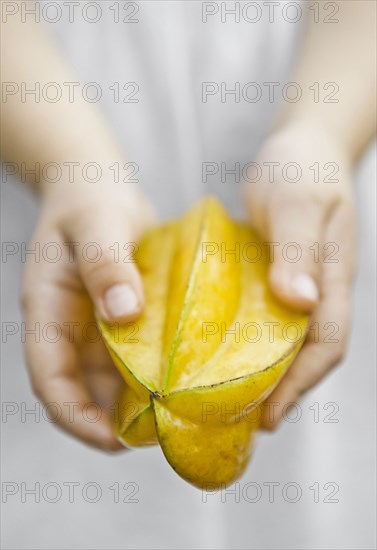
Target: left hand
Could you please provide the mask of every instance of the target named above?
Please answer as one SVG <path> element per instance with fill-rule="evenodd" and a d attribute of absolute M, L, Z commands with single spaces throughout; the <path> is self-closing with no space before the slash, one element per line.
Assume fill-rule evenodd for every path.
<path fill-rule="evenodd" d="M 350 323 L 351 293 L 355 262 L 355 217 L 351 170 L 347 157 L 326 132 L 311 127 L 291 128 L 274 133 L 266 142 L 257 160 L 263 174 L 259 181 L 246 184 L 246 202 L 253 224 L 267 242 L 278 243 L 269 272 L 269 284 L 277 298 L 291 308 L 312 313 L 308 335 L 304 346 L 280 383 L 267 400 L 261 425 L 266 429 L 275 429 L 289 403 L 295 403 L 301 395 L 321 380 L 342 358 L 345 352 Z M 272 178 L 267 163 L 278 162 Z M 297 251 L 301 251 L 296 262 L 290 261 Z M 298 181 L 293 181 L 302 170 Z M 295 243 L 291 249 L 286 244 Z"/>

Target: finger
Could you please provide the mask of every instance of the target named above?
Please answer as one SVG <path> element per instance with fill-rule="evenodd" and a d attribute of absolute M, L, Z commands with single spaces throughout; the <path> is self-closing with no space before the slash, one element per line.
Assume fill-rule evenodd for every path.
<path fill-rule="evenodd" d="M 322 203 L 316 200 L 307 193 L 296 192 L 273 195 L 267 203 L 267 213 L 268 237 L 272 243 L 279 243 L 270 268 L 269 277 L 270 286 L 277 297 L 288 306 L 305 311 L 313 311 L 319 300 L 319 290 L 321 270 L 321 260 L 318 254 L 323 241 L 323 233 L 327 212 Z"/>
<path fill-rule="evenodd" d="M 63 429 L 79 439 L 91 445 L 104 450 L 116 450 L 122 448 L 114 435 L 112 416 L 95 401 L 85 382 L 78 356 L 78 352 L 70 332 L 73 323 L 80 319 L 85 324 L 85 318 L 78 317 L 78 310 L 82 313 L 84 308 L 90 308 L 89 299 L 74 293 L 71 289 L 52 283 L 51 270 L 56 268 L 57 264 L 46 264 L 42 272 L 36 271 L 34 266 L 28 271 L 26 288 L 31 288 L 31 292 L 24 292 L 23 303 L 26 330 L 34 330 L 39 326 L 39 337 L 27 333 L 25 344 L 26 360 L 32 386 L 36 395 L 44 404 L 49 404 L 56 415 L 56 421 Z M 54 325 L 56 332 L 51 335 L 45 328 Z M 84 299 L 89 303 L 83 304 Z"/>
<path fill-rule="evenodd" d="M 121 389 L 124 385 L 124 381 L 119 372 L 115 367 L 110 355 L 101 338 L 99 330 L 95 330 L 89 332 L 85 337 L 86 343 L 79 348 L 78 358 L 81 370 L 83 373 L 84 383 L 93 399 L 102 407 L 108 411 L 113 411 L 114 404 L 116 404 Z M 92 319 L 89 324 L 93 327 L 95 324 Z M 94 341 L 99 337 L 98 341 Z"/>
<path fill-rule="evenodd" d="M 125 212 L 111 212 L 110 208 L 96 207 L 95 209 L 91 208 L 80 216 L 76 216 L 73 223 L 69 224 L 65 232 L 70 241 L 79 244 L 76 248 L 76 259 L 81 278 L 98 312 L 102 318 L 110 322 L 117 321 L 129 321 L 137 318 L 140 314 L 144 305 L 144 295 L 142 281 L 132 254 L 137 246 L 127 221 L 127 216 Z"/>
<path fill-rule="evenodd" d="M 317 383 L 336 365 L 342 360 L 345 352 L 350 323 L 351 301 L 351 287 L 354 271 L 353 263 L 355 234 L 353 219 L 353 212 L 351 206 L 346 204 L 339 207 L 334 213 L 326 232 L 326 241 L 340 246 L 336 257 L 331 257 L 331 262 L 324 261 L 324 266 L 321 301 L 310 323 L 311 328 L 305 345 L 281 382 L 265 403 L 264 414 L 262 425 L 265 429 L 274 429 L 278 424 L 290 403 L 295 403 L 301 395 Z"/>

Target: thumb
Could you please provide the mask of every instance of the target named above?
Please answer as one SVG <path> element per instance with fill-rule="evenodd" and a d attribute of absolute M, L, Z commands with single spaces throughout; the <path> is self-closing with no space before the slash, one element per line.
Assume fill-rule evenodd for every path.
<path fill-rule="evenodd" d="M 325 207 L 308 196 L 302 197 L 298 196 L 294 197 L 290 196 L 276 201 L 271 200 L 268 206 L 268 231 L 270 240 L 277 248 L 269 271 L 269 280 L 272 291 L 283 303 L 296 309 L 309 312 L 315 308 L 319 300 L 319 289 L 321 270 L 321 257 L 320 253 L 325 220 Z"/>
<path fill-rule="evenodd" d="M 108 215 L 109 209 L 97 212 L 94 217 L 92 213 L 90 218 L 75 220 L 74 227 L 68 231 L 70 239 L 76 244 L 76 258 L 79 272 L 86 288 L 101 318 L 109 322 L 120 321 L 131 321 L 139 316 L 144 306 L 144 295 L 142 281 L 133 254 L 138 249 L 132 229 L 125 219 L 124 211 L 117 217 L 112 211 L 110 219 Z"/>

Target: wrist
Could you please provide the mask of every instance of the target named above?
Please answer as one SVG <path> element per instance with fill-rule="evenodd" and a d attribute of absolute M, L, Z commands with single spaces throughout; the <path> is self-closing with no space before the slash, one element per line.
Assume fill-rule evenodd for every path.
<path fill-rule="evenodd" d="M 288 117 L 282 118 L 271 135 L 278 136 L 287 140 L 291 143 L 295 142 L 296 146 L 315 148 L 315 151 L 327 153 L 334 157 L 333 160 L 337 159 L 341 160 L 343 164 L 351 169 L 357 160 L 358 150 L 352 145 L 350 140 L 333 125 L 331 121 L 324 120 L 324 116 L 315 116 L 315 113 L 308 112 L 304 113 L 300 112 L 292 113 Z"/>
<path fill-rule="evenodd" d="M 38 190 L 40 195 L 45 216 L 62 219 L 70 218 L 72 211 L 77 216 L 87 215 L 88 212 L 92 212 L 93 218 L 96 219 L 96 214 L 104 210 L 115 211 L 124 210 L 124 216 L 129 219 L 137 234 L 139 226 L 146 227 L 148 220 L 154 220 L 154 214 L 152 206 L 142 190 L 137 177 L 137 166 L 118 157 L 108 158 L 94 161 L 87 158 L 79 160 L 53 163 L 52 169 L 61 171 L 60 177 L 52 179 L 48 177 L 41 180 Z"/>
<path fill-rule="evenodd" d="M 268 143 L 273 143 L 278 147 L 290 154 L 294 153 L 299 158 L 312 156 L 315 161 L 317 156 L 319 160 L 323 160 L 340 162 L 346 169 L 351 169 L 352 165 L 352 156 L 345 143 L 320 120 L 316 120 L 308 116 L 297 118 L 290 118 L 279 124 L 271 134 L 267 138 Z"/>

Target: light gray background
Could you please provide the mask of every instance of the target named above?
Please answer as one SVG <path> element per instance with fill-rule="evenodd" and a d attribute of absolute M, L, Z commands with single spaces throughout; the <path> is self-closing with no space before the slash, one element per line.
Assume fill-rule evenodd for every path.
<path fill-rule="evenodd" d="M 250 548 L 255 549 L 375 549 L 374 527 L 375 509 L 375 220 L 376 158 L 372 147 L 356 173 L 356 187 L 359 215 L 359 269 L 355 288 L 354 319 L 348 354 L 342 365 L 302 400 L 302 417 L 298 423 L 285 422 L 275 435 L 261 435 L 251 465 L 238 486 L 241 491 L 246 483 L 257 482 L 263 490 L 259 502 L 236 501 L 235 494 L 211 495 L 204 503 L 202 494 L 175 475 L 157 448 L 110 457 L 85 447 L 44 421 L 35 422 L 29 414 L 25 423 L 17 413 L 2 424 L 2 482 L 34 484 L 59 483 L 64 492 L 59 503 L 35 502 L 32 495 L 23 504 L 20 493 L 10 496 L 2 508 L 2 544 L 5 549 L 202 549 Z M 104 41 L 106 29 L 72 27 L 58 31 L 65 51 L 84 81 L 98 79 L 105 85 L 116 80 L 136 80 L 151 92 L 137 108 L 123 108 L 105 101 L 103 105 L 129 157 L 143 166 L 143 183 L 152 195 L 163 217 L 179 213 L 204 190 L 200 180 L 201 160 L 251 160 L 268 128 L 275 105 L 262 102 L 255 106 L 225 106 L 219 118 L 216 108 L 191 103 L 190 82 L 194 91 L 202 80 L 282 81 L 288 70 L 297 32 L 278 25 L 262 28 L 251 36 L 244 27 L 219 26 L 190 35 L 190 14 L 173 9 L 178 3 L 166 3 L 146 14 L 144 31 L 134 28 L 126 38 L 137 46 L 133 57 L 125 37 L 108 32 Z M 2 239 L 19 243 L 29 240 L 36 220 L 38 206 L 29 194 L 16 185 L 3 186 L 2 207 Z M 26 376 L 20 336 L 13 336 L 2 348 L 2 399 L 6 402 L 36 406 Z M 3 263 L 2 322 L 22 322 L 18 299 L 22 267 L 19 255 Z M 114 484 L 137 483 L 137 503 L 116 503 L 109 487 Z M 289 481 L 301 485 L 302 497 L 296 504 L 284 501 L 281 488 Z M 84 483 L 98 482 L 103 494 L 97 503 L 87 503 L 81 495 Z M 331 490 L 322 488 L 327 482 L 339 485 L 338 503 L 324 503 Z M 337 403 L 336 423 L 324 423 L 326 403 Z M 219 186 L 216 191 L 233 208 L 234 189 Z M 75 500 L 71 504 L 64 482 L 78 482 Z M 274 502 L 270 503 L 266 483 L 278 482 Z M 221 55 L 202 56 L 211 44 L 219 45 Z M 314 502 L 313 491 L 308 488 L 316 482 L 321 487 L 319 503 Z M 313 403 L 319 403 L 320 423 L 313 422 Z M 157 48 L 159 64 L 154 63 L 152 53 Z M 245 39 L 250 44 L 246 55 L 243 47 Z"/>

